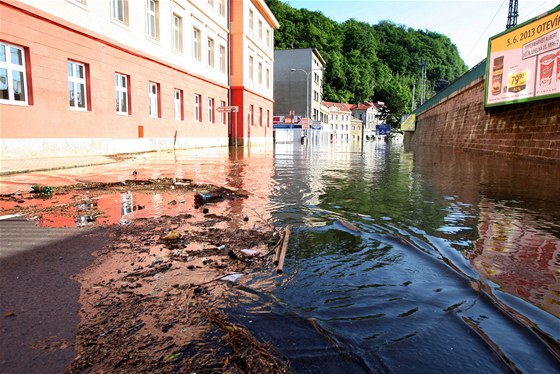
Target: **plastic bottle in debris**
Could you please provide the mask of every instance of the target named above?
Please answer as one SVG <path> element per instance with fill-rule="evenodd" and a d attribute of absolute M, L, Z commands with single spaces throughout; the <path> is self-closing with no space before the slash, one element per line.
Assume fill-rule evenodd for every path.
<path fill-rule="evenodd" d="M 32 189 L 31 193 L 38 193 L 51 194 L 52 192 L 52 188 L 48 186 L 44 186 L 36 184 L 31 187 Z"/>
<path fill-rule="evenodd" d="M 214 201 L 221 200 L 223 197 L 217 194 L 213 193 L 196 193 L 194 197 L 195 206 L 196 205 L 202 205 L 209 202 Z"/>

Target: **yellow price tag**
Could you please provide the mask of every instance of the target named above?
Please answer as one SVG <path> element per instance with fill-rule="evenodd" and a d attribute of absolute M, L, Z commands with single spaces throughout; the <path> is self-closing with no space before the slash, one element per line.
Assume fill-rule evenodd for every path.
<path fill-rule="evenodd" d="M 508 91 L 511 92 L 516 93 L 521 91 L 525 89 L 526 87 L 527 75 L 527 71 L 522 71 L 524 72 L 517 72 L 508 76 Z"/>

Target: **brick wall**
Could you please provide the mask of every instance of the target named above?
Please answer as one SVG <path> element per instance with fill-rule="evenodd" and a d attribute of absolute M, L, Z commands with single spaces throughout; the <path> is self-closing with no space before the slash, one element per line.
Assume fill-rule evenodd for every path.
<path fill-rule="evenodd" d="M 557 98 L 485 109 L 483 104 L 484 96 L 484 78 L 479 78 L 468 85 L 417 116 L 416 131 L 405 135 L 405 142 L 415 146 L 427 146 L 431 145 L 444 146 L 465 151 L 480 151 L 512 158 L 520 158 L 560 163 L 560 98 Z"/>

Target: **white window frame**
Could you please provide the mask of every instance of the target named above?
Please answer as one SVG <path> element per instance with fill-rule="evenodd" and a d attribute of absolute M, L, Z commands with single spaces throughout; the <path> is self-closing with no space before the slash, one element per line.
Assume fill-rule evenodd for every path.
<path fill-rule="evenodd" d="M 214 39 L 210 37 L 207 37 L 207 61 L 208 65 L 211 69 L 215 67 L 215 57 L 214 49 L 215 42 L 214 44 Z"/>
<path fill-rule="evenodd" d="M 267 67 L 266 70 L 266 88 L 269 89 L 270 89 L 270 68 Z"/>
<path fill-rule="evenodd" d="M 249 9 L 249 28 L 252 32 L 254 29 L 254 13 L 252 9 Z"/>
<path fill-rule="evenodd" d="M 183 120 L 184 116 L 183 115 L 183 91 L 179 89 L 174 89 L 174 119 L 179 121 Z"/>
<path fill-rule="evenodd" d="M 263 66 L 262 62 L 258 62 L 258 72 L 257 70 L 258 78 L 258 82 L 262 87 L 263 81 Z"/>
<path fill-rule="evenodd" d="M 271 36 L 270 29 L 267 28 L 266 31 L 266 43 L 269 48 L 271 45 L 271 41 L 270 34 Z"/>
<path fill-rule="evenodd" d="M 0 98 L 0 103 L 7 104 L 24 105 L 28 105 L 29 96 L 28 89 L 26 63 L 26 50 L 22 47 L 2 42 L 0 42 L 0 48 L 2 48 L 6 61 L 0 61 L 0 69 L 6 70 L 6 76 L 7 82 L 0 82 L 0 86 L 6 86 L 8 93 L 8 99 L 4 99 Z M 16 100 L 15 95 L 16 94 L 14 86 L 14 72 L 18 73 L 22 78 L 20 90 L 23 90 L 23 100 Z M 21 56 L 21 65 L 17 63 L 13 63 L 10 58 L 12 49 L 18 50 Z"/>
<path fill-rule="evenodd" d="M 148 86 L 149 90 L 149 114 L 150 118 L 158 118 L 159 116 L 159 110 L 158 103 L 159 95 L 158 84 L 150 81 Z"/>
<path fill-rule="evenodd" d="M 158 0 L 146 0 L 146 34 L 150 39 L 158 40 Z M 153 9 L 151 8 L 153 4 Z"/>
<path fill-rule="evenodd" d="M 86 64 L 70 60 L 68 62 L 68 71 L 69 91 L 70 109 L 76 111 L 88 111 L 88 98 L 87 75 L 86 77 L 87 71 Z M 79 100 L 75 98 L 79 86 L 82 86 L 83 95 L 82 101 L 83 107 L 78 106 Z M 83 77 L 78 77 L 78 73 L 81 66 L 83 73 Z M 72 92 L 75 95 L 72 98 Z"/>
<path fill-rule="evenodd" d="M 200 47 L 201 39 L 201 32 L 198 28 L 194 27 L 193 28 L 193 41 L 192 39 L 193 45 L 192 44 L 193 49 L 192 53 L 193 57 L 193 60 L 200 62 L 201 60 L 201 45 Z"/>
<path fill-rule="evenodd" d="M 201 95 L 199 94 L 194 94 L 194 121 L 197 122 L 201 122 Z"/>
<path fill-rule="evenodd" d="M 263 24 L 262 20 L 259 19 L 258 22 L 258 35 L 260 40 L 263 40 Z"/>
<path fill-rule="evenodd" d="M 220 124 L 226 124 L 226 112 L 220 112 Z M 224 107 L 226 106 L 226 102 L 224 101 L 220 101 L 220 107 Z"/>
<path fill-rule="evenodd" d="M 225 46 L 221 45 L 219 47 L 219 54 L 220 72 L 225 74 L 226 72 L 226 50 Z"/>
<path fill-rule="evenodd" d="M 115 73 L 115 77 L 116 83 L 115 81 L 116 101 L 116 113 L 119 115 L 129 115 L 129 92 L 128 88 L 129 84 L 129 78 L 127 75 L 119 73 Z M 123 100 L 125 105 L 125 111 L 121 111 Z M 122 83 L 124 80 L 124 86 Z"/>
<path fill-rule="evenodd" d="M 213 123 L 215 122 L 214 113 L 214 98 L 208 98 L 208 121 L 209 123 Z"/>
<path fill-rule="evenodd" d="M 175 13 L 173 13 L 172 18 L 172 46 L 174 51 L 177 52 L 181 53 L 183 51 L 182 28 L 182 17 L 181 17 Z"/>
<path fill-rule="evenodd" d="M 117 22 L 127 25 L 128 23 L 128 0 L 111 0 L 111 5 L 112 19 Z"/>
<path fill-rule="evenodd" d="M 218 10 L 220 15 L 223 16 L 225 15 L 225 6 L 224 8 L 225 1 L 223 0 L 218 0 Z"/>
<path fill-rule="evenodd" d="M 251 54 L 249 57 L 249 67 L 248 65 L 249 71 L 249 79 L 252 81 L 254 81 L 254 58 Z"/>

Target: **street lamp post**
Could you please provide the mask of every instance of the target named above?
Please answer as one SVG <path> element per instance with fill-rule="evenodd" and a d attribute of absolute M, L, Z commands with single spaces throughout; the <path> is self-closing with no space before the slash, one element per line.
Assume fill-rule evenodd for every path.
<path fill-rule="evenodd" d="M 309 81 L 310 73 L 314 70 L 308 71 L 307 71 L 303 69 L 297 69 L 293 68 L 292 67 L 291 72 L 300 71 L 304 72 L 306 75 L 306 107 L 305 114 L 306 118 L 309 118 Z"/>

